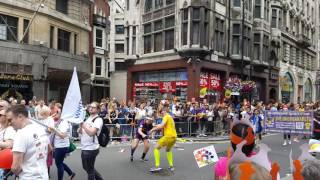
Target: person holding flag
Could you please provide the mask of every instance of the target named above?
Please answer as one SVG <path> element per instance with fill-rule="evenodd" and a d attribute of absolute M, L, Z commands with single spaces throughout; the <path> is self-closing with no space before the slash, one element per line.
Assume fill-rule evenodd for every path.
<path fill-rule="evenodd" d="M 162 123 L 156 126 L 148 132 L 150 134 L 155 131 L 163 130 L 163 137 L 161 137 L 158 141 L 154 150 L 155 166 L 155 167 L 150 169 L 150 172 L 158 172 L 161 170 L 160 165 L 160 149 L 164 147 L 166 147 L 167 156 L 168 162 L 170 167 L 169 168 L 170 171 L 174 171 L 173 160 L 173 156 L 172 149 L 176 141 L 177 137 L 177 135 L 175 127 L 175 123 L 173 119 L 169 113 L 169 106 L 168 104 L 164 104 L 161 110 L 162 115 L 163 113 L 163 118 Z"/>

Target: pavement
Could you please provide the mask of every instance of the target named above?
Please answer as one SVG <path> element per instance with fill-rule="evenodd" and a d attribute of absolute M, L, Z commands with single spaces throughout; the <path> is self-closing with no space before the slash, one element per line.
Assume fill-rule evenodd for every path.
<path fill-rule="evenodd" d="M 154 164 L 153 155 L 153 148 L 156 142 L 154 141 L 151 142 L 151 148 L 147 156 L 150 160 L 147 162 L 142 162 L 138 160 L 142 153 L 143 146 L 141 144 L 134 155 L 136 159 L 131 163 L 129 159 L 130 149 L 130 144 L 126 143 L 117 145 L 111 145 L 106 148 L 101 148 L 96 163 L 96 169 L 101 173 L 105 180 L 174 180 L 214 180 L 213 167 L 215 165 L 210 165 L 199 169 L 193 156 L 193 151 L 197 149 L 211 145 L 214 145 L 219 157 L 226 155 L 226 150 L 230 143 L 227 138 L 220 138 L 213 140 L 210 138 L 196 138 L 183 143 L 178 142 L 173 150 L 175 168 L 175 172 L 171 173 L 166 170 L 160 173 L 154 174 L 150 173 L 149 170 Z M 281 134 L 266 135 L 262 142 L 268 145 L 272 149 L 269 153 L 269 157 L 272 162 L 278 162 L 280 165 L 280 174 L 281 178 L 291 179 L 288 175 L 290 174 L 289 155 L 290 150 L 293 149 L 293 159 L 297 158 L 301 152 L 299 146 L 307 141 L 302 139 L 299 143 L 293 142 L 293 145 L 282 146 L 283 140 Z M 80 150 L 77 150 L 66 158 L 65 162 L 76 174 L 75 180 L 86 180 L 87 178 L 86 174 L 82 167 L 81 161 Z M 165 151 L 161 150 L 161 167 L 164 168 L 168 167 L 166 157 Z M 56 167 L 54 165 L 51 169 L 52 179 L 57 179 Z M 66 172 L 65 174 L 65 179 L 68 179 Z"/>

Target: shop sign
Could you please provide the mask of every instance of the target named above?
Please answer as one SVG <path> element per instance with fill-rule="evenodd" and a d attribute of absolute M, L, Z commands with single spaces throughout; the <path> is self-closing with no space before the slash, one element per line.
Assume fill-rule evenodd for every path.
<path fill-rule="evenodd" d="M 215 90 L 220 91 L 222 89 L 221 84 L 221 79 L 219 74 L 213 73 L 201 72 L 200 77 L 200 87 L 205 88 L 205 87 L 210 90 Z"/>
<path fill-rule="evenodd" d="M 188 81 L 176 81 L 176 86 L 188 86 Z"/>
<path fill-rule="evenodd" d="M 15 75 L 11 74 L 0 74 L 0 80 L 10 80 L 25 81 L 32 81 L 32 76 L 28 75 L 23 75 L 19 74 Z"/>
<path fill-rule="evenodd" d="M 159 83 L 157 82 L 146 82 L 142 83 L 135 83 L 134 86 L 137 87 L 155 87 L 159 86 Z"/>
<path fill-rule="evenodd" d="M 163 93 L 169 93 L 176 92 L 176 82 L 160 82 L 160 87 L 159 85 L 160 89 L 160 92 Z"/>

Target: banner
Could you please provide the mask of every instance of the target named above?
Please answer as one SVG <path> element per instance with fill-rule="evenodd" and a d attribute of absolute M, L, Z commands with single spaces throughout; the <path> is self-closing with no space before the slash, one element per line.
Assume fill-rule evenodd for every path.
<path fill-rule="evenodd" d="M 82 122 L 84 122 L 83 121 L 85 117 L 85 111 L 83 107 L 82 102 L 80 88 L 76 70 L 75 66 L 74 69 L 70 84 L 68 89 L 66 97 L 64 102 L 62 111 L 61 118 L 62 119 L 69 121 L 69 122 L 78 124 Z"/>
<path fill-rule="evenodd" d="M 309 112 L 287 111 L 266 111 L 265 114 L 265 131 L 268 132 L 293 133 L 291 134 L 302 134 L 311 135 L 313 132 L 313 112 Z"/>
<path fill-rule="evenodd" d="M 210 146 L 195 150 L 193 153 L 196 161 L 199 168 L 201 168 L 214 163 L 218 161 L 218 157 L 215 149 L 213 145 Z"/>
<path fill-rule="evenodd" d="M 200 89 L 205 87 L 210 90 L 214 90 L 218 91 L 222 90 L 221 81 L 220 75 L 216 73 L 201 72 L 200 75 Z"/>

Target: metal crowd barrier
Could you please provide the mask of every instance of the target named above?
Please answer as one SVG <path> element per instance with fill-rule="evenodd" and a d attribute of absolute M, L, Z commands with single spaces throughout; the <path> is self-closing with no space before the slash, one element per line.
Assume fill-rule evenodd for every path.
<path fill-rule="evenodd" d="M 201 134 L 205 134 L 209 136 L 217 136 L 222 135 L 228 132 L 229 128 L 228 121 L 222 121 L 219 117 L 214 119 L 211 121 L 206 120 L 205 123 L 202 124 L 201 120 L 197 120 L 196 116 L 192 115 L 188 116 L 178 117 L 173 117 L 175 121 L 175 125 L 178 137 L 189 137 L 196 136 Z M 110 134 L 110 139 L 118 141 L 129 141 L 135 137 L 139 122 L 135 122 L 137 123 L 133 125 L 131 124 L 106 124 L 109 130 Z M 72 136 L 75 140 L 79 137 L 77 131 L 79 125 L 73 125 Z M 153 134 L 152 133 L 151 138 L 158 138 L 162 136 L 162 132 L 157 132 Z M 162 123 L 159 121 L 154 121 L 154 125 Z M 124 118 L 117 118 L 120 119 L 126 119 Z"/>

